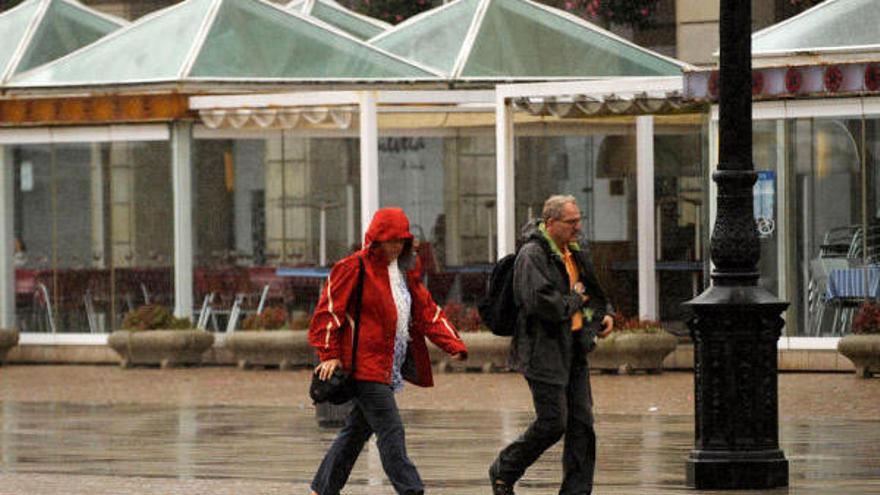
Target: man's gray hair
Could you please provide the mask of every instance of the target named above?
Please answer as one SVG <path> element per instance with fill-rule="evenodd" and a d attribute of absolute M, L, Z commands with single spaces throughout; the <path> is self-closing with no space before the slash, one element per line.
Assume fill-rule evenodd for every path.
<path fill-rule="evenodd" d="M 577 201 L 575 197 L 571 195 L 553 195 L 546 200 L 543 206 L 542 213 L 542 218 L 545 222 L 550 219 L 558 219 L 562 217 L 564 206 L 569 203 L 577 204 Z"/>

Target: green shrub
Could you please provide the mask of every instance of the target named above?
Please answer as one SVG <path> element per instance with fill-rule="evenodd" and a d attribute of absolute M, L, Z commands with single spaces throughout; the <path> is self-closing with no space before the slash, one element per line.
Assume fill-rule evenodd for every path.
<path fill-rule="evenodd" d="M 187 318 L 178 318 L 173 315 L 169 309 L 163 306 L 155 304 L 146 304 L 135 309 L 127 313 L 124 318 L 122 326 L 125 329 L 136 331 L 144 330 L 167 329 L 181 330 L 192 329 L 193 326 L 191 320 Z"/>
<path fill-rule="evenodd" d="M 654 320 L 643 320 L 636 317 L 625 317 L 622 313 L 618 312 L 613 315 L 615 322 L 615 332 L 646 333 L 660 333 L 664 331 L 662 323 Z"/>
<path fill-rule="evenodd" d="M 242 323 L 242 330 L 274 330 L 285 329 L 288 318 L 287 312 L 283 307 L 271 306 L 264 309 L 261 313 L 249 315 Z"/>

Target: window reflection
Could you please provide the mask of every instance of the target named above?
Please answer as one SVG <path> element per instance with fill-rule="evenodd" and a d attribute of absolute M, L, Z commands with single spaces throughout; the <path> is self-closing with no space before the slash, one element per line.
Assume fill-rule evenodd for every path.
<path fill-rule="evenodd" d="M 17 311 L 19 328 L 24 332 L 107 332 L 118 327 L 125 312 L 145 302 L 172 305 L 171 261 L 173 249 L 173 228 L 169 146 L 164 142 L 115 142 L 16 146 L 10 151 L 15 172 L 14 219 Z"/>

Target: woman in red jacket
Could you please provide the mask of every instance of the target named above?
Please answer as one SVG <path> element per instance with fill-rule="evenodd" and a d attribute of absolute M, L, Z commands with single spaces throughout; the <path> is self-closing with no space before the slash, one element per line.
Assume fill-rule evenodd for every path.
<path fill-rule="evenodd" d="M 356 392 L 353 409 L 321 464 L 311 484 L 312 495 L 337 495 L 344 485 L 363 446 L 371 434 L 375 433 L 383 468 L 398 494 L 407 495 L 423 494 L 424 488 L 420 476 L 406 453 L 404 429 L 393 394 L 403 388 L 403 380 L 425 387 L 433 385 L 429 357 L 425 337 L 456 358 L 465 359 L 467 350 L 454 328 L 413 271 L 414 260 L 408 219 L 400 208 L 383 208 L 376 212 L 366 233 L 364 248 L 335 264 L 326 283 L 309 328 L 309 342 L 316 350 L 321 362 L 314 371 L 323 379 L 328 378 L 338 366 L 351 370 L 353 316 L 350 312 L 362 258 L 365 271 L 358 346 L 355 367 Z"/>

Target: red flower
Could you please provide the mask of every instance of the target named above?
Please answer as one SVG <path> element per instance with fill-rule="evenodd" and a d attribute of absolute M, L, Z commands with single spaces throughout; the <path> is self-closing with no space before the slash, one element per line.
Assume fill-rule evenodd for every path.
<path fill-rule="evenodd" d="M 707 90 L 710 96 L 714 98 L 717 98 L 720 88 L 720 76 L 718 71 L 713 71 L 710 76 L 708 82 L 708 86 Z"/>
<path fill-rule="evenodd" d="M 870 91 L 877 91 L 880 87 L 880 65 L 876 64 L 868 64 L 865 69 L 864 82 L 866 89 Z"/>
<path fill-rule="evenodd" d="M 830 92 L 838 92 L 843 84 L 844 78 L 843 73 L 839 66 L 834 65 L 826 68 L 823 79 L 825 88 Z"/>
<path fill-rule="evenodd" d="M 801 88 L 802 84 L 802 75 L 799 69 L 793 67 L 788 69 L 785 75 L 785 83 L 786 91 L 793 94 L 799 92 Z"/>
<path fill-rule="evenodd" d="M 753 71 L 752 76 L 752 95 L 758 95 L 762 94 L 764 81 L 763 73 L 759 71 Z"/>

